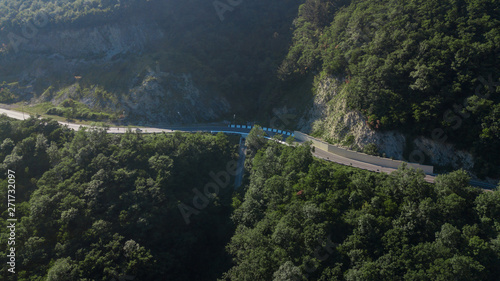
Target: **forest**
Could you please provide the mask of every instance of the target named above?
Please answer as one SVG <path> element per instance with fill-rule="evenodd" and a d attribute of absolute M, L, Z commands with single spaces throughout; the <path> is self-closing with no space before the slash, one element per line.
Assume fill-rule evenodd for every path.
<path fill-rule="evenodd" d="M 404 165 L 391 174 L 375 173 L 316 159 L 309 144 L 282 144 L 264 139 L 263 130 L 254 129 L 248 137 L 243 186 L 233 189 L 233 177 L 227 177 L 221 189 L 211 185 L 238 157 L 239 137 L 217 134 L 186 133 L 162 134 L 108 134 L 105 128 L 96 127 L 75 132 L 48 118 L 16 121 L 0 115 L 0 212 L 3 219 L 0 231 L 0 254 L 5 258 L 11 251 L 6 241 L 11 237 L 9 199 L 14 195 L 16 274 L 8 272 L 9 264 L 2 262 L 0 280 L 208 280 L 323 280 L 497 280 L 500 275 L 500 189 L 487 191 L 469 186 L 470 173 L 460 170 L 437 176 L 434 184 L 425 182 L 423 172 Z M 381 0 L 322 0 L 244 1 L 220 19 L 211 1 L 115 0 L 0 0 L 0 42 L 10 31 L 20 35 L 27 24 L 46 24 L 47 29 L 77 28 L 132 21 L 153 21 L 165 31 L 164 41 L 145 49 L 145 54 L 129 54 L 116 57 L 119 72 L 83 76 L 78 89 L 83 96 L 99 95 L 114 102 L 126 78 L 144 74 L 146 64 L 161 65 L 162 72 L 192 73 L 201 85 L 222 92 L 242 119 L 261 118 L 269 122 L 271 109 L 289 101 L 303 111 L 317 82 L 326 77 L 340 81 L 348 96 L 348 106 L 363 113 L 375 130 L 400 130 L 408 136 L 432 136 L 433 128 L 442 128 L 447 141 L 474 154 L 477 175 L 498 175 L 500 142 L 500 70 L 497 64 L 500 48 L 500 6 L 496 0 Z M 68 99 L 58 105 L 50 105 L 49 112 L 69 118 L 109 119 L 117 117 L 106 111 L 97 116 L 81 102 Z M 17 81 L 0 82 L 0 102 L 11 103 L 22 99 L 14 90 L 28 88 Z M 40 90 L 58 92 L 68 82 L 55 77 L 55 83 Z M 10 79 L 12 69 L 0 64 L 0 74 Z M 18 70 L 31 64 L 12 56 Z M 0 47 L 2 64 L 11 53 Z"/>
<path fill-rule="evenodd" d="M 438 176 L 435 185 L 424 182 L 424 173 L 403 166 L 391 175 L 379 174 L 314 159 L 309 144 L 290 146 L 264 140 L 262 135 L 254 132 L 250 138 L 244 185 L 236 191 L 230 186 L 208 196 L 210 200 L 201 207 L 194 201 L 204 197 L 195 191 L 213 180 L 210 174 L 226 170 L 228 163 L 235 159 L 238 139 L 220 134 L 162 134 L 142 135 L 130 132 L 122 135 L 107 134 L 104 129 L 94 128 L 74 132 L 49 119 L 14 121 L 0 116 L 0 206 L 3 218 L 7 218 L 8 170 L 15 171 L 17 273 L 14 278 L 7 270 L 8 264 L 2 264 L 2 280 L 116 280 L 126 277 L 136 280 L 496 280 L 500 269 L 500 190 L 487 192 L 468 186 L 469 176 L 463 170 Z M 9 235 L 5 220 L 0 235 L 3 245 Z M 0 254 L 5 257 L 7 249 L 2 245 Z M 189 213 L 188 221 L 179 206 Z"/>
<path fill-rule="evenodd" d="M 51 24 L 55 25 L 63 23 L 68 24 L 86 21 L 109 21 L 123 9 L 128 7 L 135 8 L 150 0 L 88 0 L 84 1 L 80 0 L 29 0 L 25 1 L 15 0 L 2 0 L 0 3 L 0 27 L 6 28 L 10 30 L 19 30 L 28 22 L 32 21 L 36 24 L 42 25 Z"/>
<path fill-rule="evenodd" d="M 12 121 L 0 116 L 0 206 L 3 219 L 7 217 L 7 170 L 15 171 L 16 243 L 18 261 L 15 276 L 7 271 L 8 264 L 2 263 L 1 280 L 118 280 L 127 276 L 134 276 L 139 280 L 215 280 L 230 264 L 229 255 L 225 254 L 224 247 L 232 232 L 230 218 L 232 187 L 221 189 L 208 206 L 190 217 L 190 225 L 186 223 L 178 207 L 182 202 L 192 207 L 195 188 L 203 191 L 203 186 L 211 181 L 210 172 L 225 171 L 227 163 L 237 156 L 235 146 L 239 141 L 223 135 L 197 134 L 141 135 L 130 132 L 120 136 L 108 134 L 102 129 L 81 130 L 76 133 L 61 126 L 53 120 L 33 118 L 25 121 Z M 0 255 L 7 256 L 6 240 L 8 236 L 7 221 L 2 219 Z"/>
<path fill-rule="evenodd" d="M 498 64 L 500 49 L 500 6 L 497 1 L 483 0 L 454 0 L 436 1 L 422 0 L 408 1 L 386 0 L 376 2 L 364 0 L 343 1 L 333 0 L 307 0 L 300 8 L 294 23 L 293 43 L 278 72 L 281 79 L 288 80 L 300 79 L 305 80 L 313 74 L 318 80 L 322 77 L 334 77 L 342 82 L 342 87 L 348 94 L 347 102 L 350 107 L 363 113 L 373 128 L 379 130 L 399 130 L 410 136 L 425 136 L 434 140 L 452 143 L 459 149 L 467 149 L 477 157 L 475 173 L 498 177 L 500 161 L 494 154 L 500 149 L 500 71 Z M 440 129 L 444 132 L 436 137 L 434 129 Z"/>
<path fill-rule="evenodd" d="M 468 186 L 469 176 L 462 170 L 437 176 L 435 184 L 424 182 L 424 173 L 404 166 L 389 175 L 374 173 L 313 159 L 309 146 L 289 147 L 270 142 L 258 150 L 248 166 L 250 170 L 249 184 L 244 191 L 235 197 L 232 219 L 236 226 L 235 232 L 226 248 L 233 257 L 233 265 L 221 280 L 440 280 L 497 280 L 500 268 L 500 194 L 498 190 L 487 192 Z"/>

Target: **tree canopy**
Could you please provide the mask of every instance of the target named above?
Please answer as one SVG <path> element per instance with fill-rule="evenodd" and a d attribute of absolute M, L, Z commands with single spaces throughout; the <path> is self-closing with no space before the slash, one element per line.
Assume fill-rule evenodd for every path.
<path fill-rule="evenodd" d="M 424 173 L 404 165 L 390 175 L 379 174 L 312 159 L 310 149 L 307 145 L 294 148 L 270 143 L 258 152 L 252 161 L 248 188 L 231 216 L 237 228 L 226 249 L 232 254 L 234 266 L 224 275 L 223 280 L 496 280 L 500 272 L 498 266 L 500 259 L 499 242 L 500 234 L 499 205 L 500 191 L 486 192 L 468 186 L 469 177 L 463 170 L 438 176 L 434 185 L 424 181 Z"/>
<path fill-rule="evenodd" d="M 313 158 L 309 144 L 285 145 L 272 141 L 263 142 L 246 160 L 247 174 L 240 189 L 233 191 L 229 170 L 237 155 L 238 138 L 205 134 L 160 134 L 144 135 L 128 132 L 122 135 L 107 134 L 105 129 L 94 128 L 74 132 L 52 120 L 32 118 L 24 121 L 13 121 L 0 116 L 0 173 L 5 174 L 8 169 L 16 171 L 16 253 L 18 263 L 16 276 L 10 275 L 7 264 L 2 265 L 2 279 L 9 280 L 112 280 L 127 276 L 153 280 L 325 280 L 496 280 L 500 269 L 500 191 L 485 192 L 467 185 L 470 179 L 466 172 L 458 171 L 438 176 L 434 184 L 426 183 L 423 172 L 404 165 L 390 175 L 374 173 Z M 0 179 L 0 206 L 3 217 L 7 217 L 7 177 Z M 2 227 L 0 234 L 3 241 L 9 234 L 9 229 Z M 6 248 L 1 248 L 0 254 L 6 255 Z"/>
<path fill-rule="evenodd" d="M 180 203 L 193 207 L 194 189 L 204 191 L 204 186 L 214 181 L 210 174 L 226 170 L 227 163 L 237 156 L 234 146 L 239 139 L 228 138 L 221 134 L 215 136 L 208 134 L 141 135 L 130 132 L 123 135 L 112 135 L 98 128 L 74 132 L 50 120 L 33 118 L 25 121 L 12 121 L 0 116 L 0 174 L 6 175 L 7 169 L 15 171 L 16 183 L 16 255 L 18 259 L 15 276 L 8 272 L 6 262 L 2 266 L 1 280 L 117 280 L 125 276 L 134 276 L 142 280 L 213 280 L 229 267 L 229 258 L 223 250 L 233 230 L 229 220 L 232 188 L 221 188 L 217 195 L 203 208 L 190 217 L 190 224 L 186 223 L 179 209 Z M 2 217 L 7 217 L 7 177 L 0 179 Z M 0 234 L 3 240 L 9 235 L 5 219 Z M 5 256 L 7 248 L 1 247 L 0 253 Z"/>
<path fill-rule="evenodd" d="M 497 63 L 500 50 L 500 7 L 497 2 L 488 0 L 404 1 L 389 0 L 379 1 L 356 0 L 350 1 L 321 0 L 307 0 L 301 7 L 295 23 L 293 43 L 279 71 L 282 78 L 293 77 L 319 71 L 318 77 L 335 77 L 348 94 L 346 100 L 350 107 L 363 113 L 374 129 L 389 130 L 396 129 L 411 135 L 422 135 L 432 138 L 435 129 L 442 129 L 445 141 L 453 143 L 460 149 L 469 149 L 477 158 L 476 173 L 498 176 L 499 159 L 490 156 L 500 149 L 500 132 L 498 128 L 498 113 L 500 109 L 500 69 Z"/>

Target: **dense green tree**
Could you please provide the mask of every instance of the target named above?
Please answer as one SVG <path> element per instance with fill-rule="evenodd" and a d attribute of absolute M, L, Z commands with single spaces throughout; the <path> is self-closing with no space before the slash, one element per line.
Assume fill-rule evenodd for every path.
<path fill-rule="evenodd" d="M 434 128 L 445 132 L 436 140 L 454 143 L 458 148 L 470 150 L 479 160 L 474 169 L 481 177 L 488 174 L 498 176 L 500 161 L 491 157 L 499 148 L 497 129 L 500 69 L 492 62 L 498 60 L 500 36 L 500 14 L 498 4 L 488 0 L 446 1 L 412 1 L 406 2 L 387 0 L 375 2 L 364 0 L 351 1 L 344 5 L 333 5 L 334 9 L 325 9 L 325 4 L 333 1 L 305 1 L 294 23 L 293 43 L 278 72 L 282 79 L 297 80 L 296 74 L 304 74 L 303 83 L 309 83 L 311 74 L 320 79 L 326 77 L 334 78 L 339 87 L 335 92 L 346 91 L 346 101 L 351 109 L 358 110 L 367 117 L 369 125 L 378 130 L 397 129 L 411 136 L 423 135 L 435 139 Z M 317 24 L 327 19 L 327 24 Z"/>
<path fill-rule="evenodd" d="M 258 151 L 251 161 L 250 181 L 245 196 L 232 215 L 237 229 L 226 249 L 234 256 L 234 266 L 223 275 L 223 280 L 434 280 L 496 280 L 498 269 L 495 265 L 499 259 L 497 243 L 499 233 L 498 222 L 498 191 L 486 192 L 468 186 L 469 177 L 463 170 L 438 176 L 434 185 L 425 182 L 423 173 L 404 165 L 390 175 L 376 174 L 309 158 L 312 153 L 307 145 L 297 147 L 279 146 L 270 141 Z"/>
<path fill-rule="evenodd" d="M 165 134 L 139 135 L 131 132 L 121 135 L 107 134 L 105 129 L 95 128 L 74 132 L 48 120 L 29 119 L 24 121 L 12 121 L 0 116 L 4 128 L 0 150 L 0 170 L 4 175 L 8 169 L 16 171 L 16 214 L 18 221 L 16 228 L 16 254 L 19 258 L 17 280 L 116 280 L 124 276 L 155 280 L 213 280 L 229 267 L 229 257 L 223 251 L 233 229 L 229 220 L 232 189 L 222 187 L 205 208 L 198 209 L 187 225 L 178 207 L 181 202 L 193 207 L 194 190 L 205 192 L 204 187 L 215 180 L 210 174 L 227 170 L 227 164 L 236 157 L 235 149 L 239 139 L 223 135 L 195 134 Z M 7 181 L 0 180 L 3 215 L 7 216 Z M 5 263 L 2 267 L 2 281 L 11 279 Z M 2 239 L 9 234 L 4 226 L 0 232 Z M 185 270 L 190 263 L 195 269 Z"/>
<path fill-rule="evenodd" d="M 255 151 L 259 149 L 265 144 L 266 140 L 265 138 L 266 134 L 263 129 L 259 125 L 255 125 L 251 130 L 248 135 L 246 139 L 246 145 L 251 149 Z"/>

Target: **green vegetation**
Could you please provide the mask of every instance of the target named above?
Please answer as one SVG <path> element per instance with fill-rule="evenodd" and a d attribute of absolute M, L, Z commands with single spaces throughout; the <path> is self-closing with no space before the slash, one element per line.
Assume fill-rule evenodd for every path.
<path fill-rule="evenodd" d="M 439 1 L 420 0 L 403 2 L 391 0 L 377 1 L 358 0 L 348 1 L 322 0 L 307 0 L 300 8 L 298 17 L 295 21 L 293 44 L 279 70 L 282 79 L 303 77 L 307 80 L 310 72 L 321 71 L 318 76 L 332 76 L 345 82 L 343 86 L 348 94 L 347 101 L 350 107 L 362 111 L 368 118 L 374 129 L 397 129 L 412 135 L 421 135 L 456 144 L 459 149 L 469 149 L 479 159 L 475 169 L 481 174 L 498 175 L 499 157 L 492 156 L 500 149 L 500 132 L 498 124 L 500 108 L 500 68 L 496 63 L 500 49 L 500 6 L 496 2 L 487 0 Z M 445 133 L 437 135 L 434 130 L 442 128 Z"/>
<path fill-rule="evenodd" d="M 245 164 L 250 174 L 244 186 L 235 193 L 232 188 L 222 188 L 206 202 L 198 191 L 214 180 L 212 172 L 226 171 L 228 163 L 236 158 L 237 138 L 205 134 L 164 134 L 142 135 L 129 132 L 123 135 L 112 135 L 99 128 L 74 132 L 49 119 L 16 121 L 0 116 L 0 173 L 5 175 L 8 169 L 16 171 L 16 235 L 17 279 L 7 271 L 7 264 L 2 265 L 2 280 L 116 280 L 126 275 L 142 280 L 309 280 L 495 280 L 500 272 L 500 191 L 486 192 L 468 186 L 469 177 L 463 170 L 440 176 L 433 185 L 425 182 L 423 173 L 403 166 L 391 175 L 379 174 L 314 159 L 309 145 L 287 146 L 273 141 L 263 142 L 258 127 L 254 132 L 256 143 Z M 7 180 L 4 176 L 0 181 L 0 206 L 3 218 L 7 217 Z M 195 207 L 187 224 L 179 209 L 182 204 Z M 3 242 L 9 235 L 5 220 L 0 235 Z M 6 256 L 6 248 L 1 248 L 0 254 Z"/>
<path fill-rule="evenodd" d="M 370 155 L 379 156 L 379 151 L 377 145 L 373 143 L 370 143 L 363 148 L 363 153 L 369 154 Z"/>
<path fill-rule="evenodd" d="M 500 190 L 487 192 L 468 186 L 469 176 L 462 170 L 438 176 L 434 185 L 425 182 L 423 172 L 402 166 L 391 175 L 379 174 L 313 159 L 310 145 L 288 146 L 265 140 L 265 132 L 256 125 L 246 140 L 250 150 L 245 165 L 248 173 L 241 190 L 223 189 L 204 195 L 198 192 L 214 180 L 212 172 L 227 171 L 228 163 L 236 159 L 237 137 L 203 134 L 107 134 L 104 127 L 74 132 L 49 119 L 14 121 L 0 115 L 0 174 L 16 171 L 16 276 L 11 275 L 3 262 L 1 280 L 117 280 L 126 275 L 141 280 L 415 280 L 497 280 L 500 273 Z M 43 102 L 33 108 L 34 112 L 100 121 L 118 118 L 121 97 L 144 80 L 149 70 L 173 73 L 190 73 L 202 88 L 223 93 L 241 118 L 258 115 L 268 122 L 269 109 L 285 99 L 303 105 L 319 80 L 329 76 L 344 82 L 337 97 L 346 97 L 349 106 L 365 114 L 369 125 L 378 130 L 398 129 L 410 135 L 436 136 L 433 129 L 444 129 L 439 139 L 470 150 L 477 158 L 475 169 L 482 175 L 498 175 L 500 142 L 500 97 L 498 56 L 500 45 L 500 6 L 493 0 L 398 1 L 330 0 L 245 1 L 220 20 L 211 1 L 117 0 L 0 0 L 0 43 L 9 43 L 9 33 L 21 34 L 29 24 L 40 25 L 47 14 L 46 31 L 67 28 L 80 28 L 145 19 L 163 29 L 165 37 L 137 54 L 121 54 L 101 64 L 89 65 L 62 76 L 43 54 L 24 54 L 17 57 L 0 44 L 0 76 L 11 82 L 18 73 L 31 79 L 24 69 L 44 69 L 47 76 L 29 85 L 3 82 L 0 86 L 0 102 L 11 103 L 33 98 Z M 8 179 L 3 175 L 0 179 L 0 213 L 7 219 Z M 327 140 L 357 149 L 354 136 L 348 133 L 343 140 Z M 9 231 L 5 220 L 0 230 L 0 241 L 6 241 Z M 363 152 L 377 156 L 378 148 L 370 143 Z M 322 136 L 327 127 L 319 124 L 314 136 Z M 92 63 L 102 54 L 79 59 Z M 288 30 L 299 8 L 292 35 Z M 0 246 L 0 255 L 7 256 L 7 248 Z M 188 224 L 182 211 L 191 213 Z"/>
<path fill-rule="evenodd" d="M 251 150 L 256 151 L 262 147 L 266 142 L 266 134 L 263 129 L 259 125 L 255 125 L 251 130 L 248 135 L 246 139 L 246 146 L 248 146 Z"/>
<path fill-rule="evenodd" d="M 224 246 L 228 241 L 233 229 L 229 219 L 232 188 L 222 189 L 207 207 L 191 218 L 191 223 L 187 226 L 178 208 L 180 201 L 192 205 L 195 187 L 201 189 L 212 180 L 210 172 L 225 171 L 227 162 L 236 157 L 234 145 L 238 142 L 221 134 L 215 136 L 206 134 L 140 135 L 129 132 L 124 135 L 111 135 L 100 129 L 73 132 L 48 119 L 38 120 L 12 121 L 0 116 L 0 174 L 6 175 L 7 169 L 16 171 L 16 243 L 17 271 L 15 276 L 8 272 L 6 263 L 2 264 L 1 280 L 111 280 L 126 276 L 135 276 L 140 280 L 214 280 L 229 268 L 229 258 L 224 252 Z M 0 178 L 0 206 L 3 218 L 7 218 L 7 177 Z M 0 234 L 3 242 L 9 234 L 5 219 Z M 5 258 L 7 248 L 1 247 L 0 252 Z"/>
<path fill-rule="evenodd" d="M 9 103 L 15 100 L 15 96 L 9 89 L 5 88 L 0 88 L 0 103 Z"/>
<path fill-rule="evenodd" d="M 235 264 L 224 276 L 223 280 L 497 280 L 500 273 L 500 191 L 486 192 L 468 186 L 469 178 L 463 170 L 438 177 L 435 184 L 425 183 L 423 173 L 404 166 L 391 175 L 377 174 L 313 159 L 308 146 L 288 147 L 270 142 L 253 158 L 249 185 L 241 199 L 235 200 L 233 218 L 237 229 L 226 249 L 233 255 Z"/>
<path fill-rule="evenodd" d="M 90 0 L 86 1 L 76 0 L 44 0 L 40 1 L 30 0 L 0 0 L 0 28 L 15 29 L 20 29 L 29 22 L 39 26 L 45 24 L 58 24 L 62 23 L 69 24 L 81 24 L 84 20 L 87 22 L 91 21 L 96 22 L 109 21 L 115 18 L 120 10 L 128 7 L 137 8 L 141 3 L 150 0 Z"/>
<path fill-rule="evenodd" d="M 58 106 L 49 108 L 45 113 L 49 115 L 53 115 L 62 116 L 68 119 L 80 119 L 100 121 L 104 120 L 109 121 L 116 121 L 118 115 L 102 112 L 96 112 L 92 111 L 89 107 L 84 104 L 75 101 L 71 99 L 67 99 Z"/>
<path fill-rule="evenodd" d="M 353 135 L 347 135 L 342 143 L 343 146 L 350 146 L 354 144 L 355 138 Z"/>
<path fill-rule="evenodd" d="M 124 118 L 116 110 L 118 100 L 116 96 L 106 91 L 101 87 L 93 85 L 89 87 L 81 87 L 78 83 L 67 88 L 62 89 L 58 91 L 52 86 L 46 89 L 40 97 L 41 100 L 46 100 L 51 102 L 43 102 L 30 106 L 26 111 L 37 114 L 51 115 L 63 117 L 68 120 L 73 120 L 102 121 L 115 122 L 119 118 Z M 80 100 L 86 100 L 91 106 L 78 101 Z"/>
<path fill-rule="evenodd" d="M 0 103 L 11 103 L 15 101 L 16 100 L 16 96 L 13 92 L 13 90 L 17 89 L 19 85 L 18 84 L 18 83 L 8 83 L 4 81 L 0 84 Z"/>
<path fill-rule="evenodd" d="M 500 43 L 499 6 L 489 0 L 432 1 L 424 0 L 405 2 L 390 0 L 376 2 L 364 0 L 294 0 L 271 2 L 262 0 L 248 1 L 225 13 L 224 22 L 219 19 L 211 1 L 197 0 L 181 2 L 156 0 L 105 1 L 101 0 L 82 1 L 78 0 L 10 1 L 0 0 L 0 41 L 9 45 L 9 31 L 22 36 L 22 27 L 35 20 L 42 11 L 49 15 L 49 24 L 38 35 L 60 29 L 93 27 L 108 23 L 127 25 L 142 22 L 157 26 L 166 36 L 153 42 L 140 53 L 119 54 L 108 61 L 75 68 L 72 74 L 58 72 L 53 59 L 44 55 L 24 54 L 8 63 L 9 53 L 4 56 L 0 76 L 15 82 L 16 75 L 28 69 L 46 68 L 46 77 L 33 83 L 33 93 L 38 96 L 51 86 L 56 93 L 75 85 L 75 76 L 80 76 L 81 89 L 92 89 L 96 84 L 107 94 L 106 98 L 114 101 L 102 106 L 116 110 L 110 105 L 130 94 L 129 90 L 145 79 L 149 69 L 170 73 L 190 73 L 198 87 L 208 93 L 220 93 L 225 96 L 240 120 L 257 119 L 265 124 L 274 118 L 271 108 L 290 103 L 297 109 L 296 117 L 285 126 L 293 128 L 310 98 L 314 79 L 320 77 L 334 77 L 343 82 L 349 106 L 366 114 L 371 126 L 380 130 L 398 129 L 412 136 L 423 135 L 454 143 L 461 149 L 468 149 L 477 156 L 476 171 L 480 175 L 496 175 L 500 162 L 494 153 L 500 149 L 500 106 L 498 80 L 500 73 L 497 63 Z M 107 54 L 101 53 L 78 58 L 90 62 Z M 25 92 L 9 90 L 19 99 L 32 98 Z M 9 101 L 12 97 L 5 91 L 0 98 Z M 59 108 L 53 111 L 64 116 L 65 112 Z M 441 127 L 445 134 L 432 134 Z M 92 96 L 91 92 L 83 92 L 83 97 Z M 74 115 L 89 116 L 88 112 Z M 293 21 L 294 32 L 289 31 Z"/>

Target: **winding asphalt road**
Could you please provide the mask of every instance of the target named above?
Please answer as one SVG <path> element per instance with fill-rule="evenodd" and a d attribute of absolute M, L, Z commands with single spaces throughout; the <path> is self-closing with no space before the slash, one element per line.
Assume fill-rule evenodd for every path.
<path fill-rule="evenodd" d="M 141 133 L 172 133 L 176 131 L 191 132 L 200 132 L 215 131 L 213 132 L 223 131 L 232 132 L 240 134 L 248 134 L 250 131 L 250 129 L 242 128 L 231 128 L 227 126 L 215 126 L 204 125 L 200 126 L 170 126 L 167 128 L 141 127 L 140 130 Z M 0 108 L 0 115 L 5 113 L 8 117 L 20 120 L 24 120 L 30 118 L 29 114 L 16 111 L 12 110 L 4 109 Z M 85 127 L 89 128 L 92 126 L 86 125 L 82 125 L 73 123 L 58 121 L 59 124 L 68 126 L 70 129 L 77 130 L 81 127 Z M 129 129 L 126 127 L 109 127 L 108 133 L 119 134 L 125 133 Z M 136 129 L 131 129 L 134 131 Z"/>
<path fill-rule="evenodd" d="M 398 169 L 391 168 L 354 160 L 331 153 L 317 148 L 315 148 L 313 154 L 315 156 L 318 158 L 344 165 L 381 173 L 385 173 L 390 174 Z M 430 183 L 434 183 L 435 175 L 426 174 L 425 180 Z"/>
<path fill-rule="evenodd" d="M 176 131 L 191 132 L 218 132 L 233 133 L 243 135 L 248 134 L 251 129 L 247 128 L 233 128 L 226 126 L 205 126 L 175 126 L 164 128 L 141 127 L 139 132 L 144 133 L 172 133 Z M 325 151 L 315 148 L 313 155 L 318 158 L 337 163 L 362 169 L 381 173 L 381 172 L 389 174 L 398 169 L 386 167 L 350 159 Z M 0 115 L 5 114 L 9 117 L 20 120 L 28 119 L 30 116 L 26 113 L 5 109 L 0 109 Z M 478 181 L 470 181 L 471 185 L 488 189 L 493 189 L 497 186 Z M 74 130 L 78 130 L 82 127 L 92 127 L 87 125 L 82 125 L 58 121 L 60 124 L 65 125 Z M 109 127 L 108 132 L 116 134 L 125 133 L 128 128 L 122 127 Z M 427 182 L 434 183 L 435 175 L 426 174 L 425 179 Z"/>

